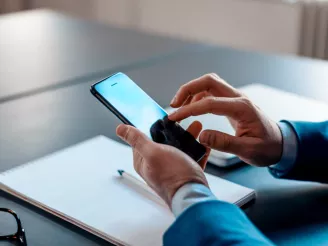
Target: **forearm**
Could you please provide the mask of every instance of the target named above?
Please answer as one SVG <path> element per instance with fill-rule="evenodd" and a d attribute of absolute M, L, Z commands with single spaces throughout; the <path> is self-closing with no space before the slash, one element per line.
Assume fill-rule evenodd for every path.
<path fill-rule="evenodd" d="M 238 207 L 232 204 L 217 200 L 208 188 L 203 185 L 197 184 L 186 184 L 177 191 L 172 200 L 172 210 L 177 218 L 175 222 L 164 235 L 164 245 L 192 245 L 196 246 L 201 245 L 262 245 L 273 245 L 270 241 L 261 234 Z"/>
<path fill-rule="evenodd" d="M 280 124 L 280 128 L 282 131 L 284 145 L 282 161 L 278 164 L 270 168 L 270 172 L 275 176 L 281 178 L 311 181 L 315 181 L 327 183 L 328 181 L 328 122 L 315 123 L 305 122 L 292 122 L 284 121 Z M 289 146 L 285 144 L 289 142 Z M 282 124 L 286 127 L 281 127 Z"/>

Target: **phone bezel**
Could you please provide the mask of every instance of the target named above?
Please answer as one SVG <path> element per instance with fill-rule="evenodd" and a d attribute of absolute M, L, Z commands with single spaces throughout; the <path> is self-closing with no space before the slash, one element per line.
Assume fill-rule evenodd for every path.
<path fill-rule="evenodd" d="M 115 73 L 99 81 L 92 85 L 91 84 L 90 92 L 106 107 L 117 117 L 124 123 L 129 125 L 134 126 L 130 121 L 126 118 L 112 105 L 100 94 L 99 94 L 95 88 L 96 85 L 103 82 L 108 79 L 118 74 L 119 73 Z"/>

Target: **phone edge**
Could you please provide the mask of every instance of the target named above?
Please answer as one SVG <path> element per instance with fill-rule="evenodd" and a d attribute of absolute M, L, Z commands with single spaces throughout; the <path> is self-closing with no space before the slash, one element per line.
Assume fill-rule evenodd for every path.
<path fill-rule="evenodd" d="M 95 88 L 95 86 L 99 83 L 100 83 L 109 78 L 115 75 L 116 74 L 113 74 L 97 82 L 92 85 L 91 84 L 90 90 L 91 94 L 95 97 L 107 108 L 118 118 L 125 124 L 133 126 L 135 126 L 127 119 L 112 105 L 100 94 L 99 94 Z"/>
<path fill-rule="evenodd" d="M 95 88 L 96 85 L 106 80 L 115 75 L 121 73 L 119 72 L 120 73 L 115 73 L 109 76 L 104 78 L 97 82 L 91 85 L 90 90 L 91 94 L 95 97 L 119 119 L 125 124 L 133 126 L 135 126 L 127 119 L 112 105 L 100 94 L 99 94 Z M 204 157 L 206 154 L 206 147 L 200 143 L 197 139 L 195 139 L 199 144 L 205 148 L 204 154 L 197 160 L 194 161 L 198 162 L 201 161 Z M 167 113 L 153 98 L 152 100 L 166 113 Z"/>

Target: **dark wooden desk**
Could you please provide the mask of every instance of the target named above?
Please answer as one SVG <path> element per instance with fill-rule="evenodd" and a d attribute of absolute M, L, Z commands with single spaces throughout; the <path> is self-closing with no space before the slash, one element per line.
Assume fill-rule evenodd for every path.
<path fill-rule="evenodd" d="M 38 94 L 32 97 L 27 97 L 0 104 L 0 172 L 94 136 L 101 134 L 117 139 L 114 134 L 115 128 L 119 121 L 93 98 L 89 92 L 89 85 L 95 81 L 84 79 L 80 84 Z M 250 53 L 220 48 L 205 51 L 197 51 L 161 60 L 151 65 L 130 70 L 126 72 L 143 88 L 163 106 L 167 106 L 173 94 L 180 85 L 190 79 L 208 72 L 216 72 L 226 79 L 234 86 L 239 86 L 255 82 L 266 84 L 286 90 L 322 100 L 328 102 L 326 95 L 328 83 L 328 64 L 323 62 Z M 257 189 L 258 195 L 257 201 L 247 211 L 248 216 L 267 236 L 280 245 L 322 245 L 328 242 L 328 188 L 323 185 L 280 180 L 273 179 L 265 168 L 256 168 L 247 166 L 226 170 L 208 165 L 207 172 L 222 176 L 237 183 Z M 20 214 L 25 226 L 30 245 L 106 245 L 106 243 L 86 233 L 26 205 L 8 198 L 2 193 L 0 199 L 1 206 L 10 207 L 16 210 Z"/>
<path fill-rule="evenodd" d="M 0 102 L 6 101 L 48 90 L 58 88 L 64 85 L 78 83 L 83 76 L 91 79 L 95 75 L 112 73 L 117 70 L 132 68 L 136 63 L 144 65 L 188 49 L 199 49 L 205 46 L 162 37 L 154 36 L 134 31 L 120 29 L 90 21 L 80 20 L 47 10 L 37 10 L 0 16 Z"/>

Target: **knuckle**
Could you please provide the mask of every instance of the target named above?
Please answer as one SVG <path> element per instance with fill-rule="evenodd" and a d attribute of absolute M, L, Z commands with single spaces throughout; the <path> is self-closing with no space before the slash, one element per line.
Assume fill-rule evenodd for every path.
<path fill-rule="evenodd" d="M 229 136 L 223 133 L 216 132 L 212 132 L 208 134 L 207 133 L 205 141 L 213 148 L 222 151 L 227 151 L 231 150 L 231 138 L 229 138 Z"/>
<path fill-rule="evenodd" d="M 210 133 L 212 134 L 208 134 L 208 138 L 207 141 L 211 147 L 212 146 L 216 148 L 220 146 L 218 146 L 219 141 L 218 140 L 218 136 L 214 133 Z"/>
<path fill-rule="evenodd" d="M 212 89 L 217 87 L 220 83 L 221 84 L 225 82 L 215 73 L 210 73 L 205 75 L 206 76 L 206 80 L 207 86 L 208 87 L 207 91 L 211 91 Z"/>
<path fill-rule="evenodd" d="M 215 147 L 214 142 L 215 144 L 215 140 L 216 136 L 215 138 L 214 134 L 208 133 L 210 134 L 206 134 L 206 136 L 205 140 L 209 145 L 210 146 Z"/>
<path fill-rule="evenodd" d="M 210 97 L 206 99 L 205 98 L 207 107 L 209 113 L 214 114 L 216 110 L 216 105 L 217 101 L 215 97 Z"/>
<path fill-rule="evenodd" d="M 248 106 L 252 105 L 252 104 L 251 100 L 247 97 L 246 96 L 242 96 L 240 100 L 241 100 L 241 101 L 244 105 Z"/>
<path fill-rule="evenodd" d="M 208 86 L 212 85 L 217 83 L 218 77 L 215 73 L 208 73 L 210 74 L 206 74 L 204 77 L 207 82 Z"/>
<path fill-rule="evenodd" d="M 130 132 L 130 128 L 128 127 L 125 129 L 123 130 L 125 131 L 123 135 L 123 139 L 128 140 L 129 140 Z"/>
<path fill-rule="evenodd" d="M 189 112 L 186 114 L 192 116 L 196 116 L 196 112 L 194 108 L 191 108 Z"/>
<path fill-rule="evenodd" d="M 220 141 L 222 145 L 222 150 L 225 151 L 230 149 L 231 145 L 231 140 L 227 135 L 223 134 L 222 137 L 222 139 L 220 140 L 217 139 L 217 141 Z M 219 143 L 220 142 L 216 143 L 219 144 Z"/>
<path fill-rule="evenodd" d="M 187 114 L 185 115 L 190 116 L 196 116 L 197 114 L 197 108 L 193 107 L 190 107 L 188 110 Z"/>
<path fill-rule="evenodd" d="M 183 85 L 182 85 L 179 90 L 181 94 L 182 91 L 183 95 L 186 94 L 186 96 L 191 95 L 192 95 L 192 94 L 190 90 L 190 85 L 191 84 L 187 83 Z"/>
<path fill-rule="evenodd" d="M 235 116 L 238 118 L 242 117 L 244 114 L 249 115 L 249 113 L 252 107 L 253 107 L 253 103 L 251 101 L 248 97 L 243 96 L 238 99 L 238 110 L 236 110 Z"/>
<path fill-rule="evenodd" d="M 206 74 L 206 75 L 208 79 L 217 80 L 219 76 L 215 73 L 210 73 Z"/>
<path fill-rule="evenodd" d="M 131 147 L 134 148 L 136 148 L 138 146 L 139 140 L 139 136 L 137 135 L 132 135 L 130 138 Z"/>
<path fill-rule="evenodd" d="M 182 91 L 185 89 L 187 84 L 182 84 L 184 85 L 180 86 L 179 90 Z"/>

